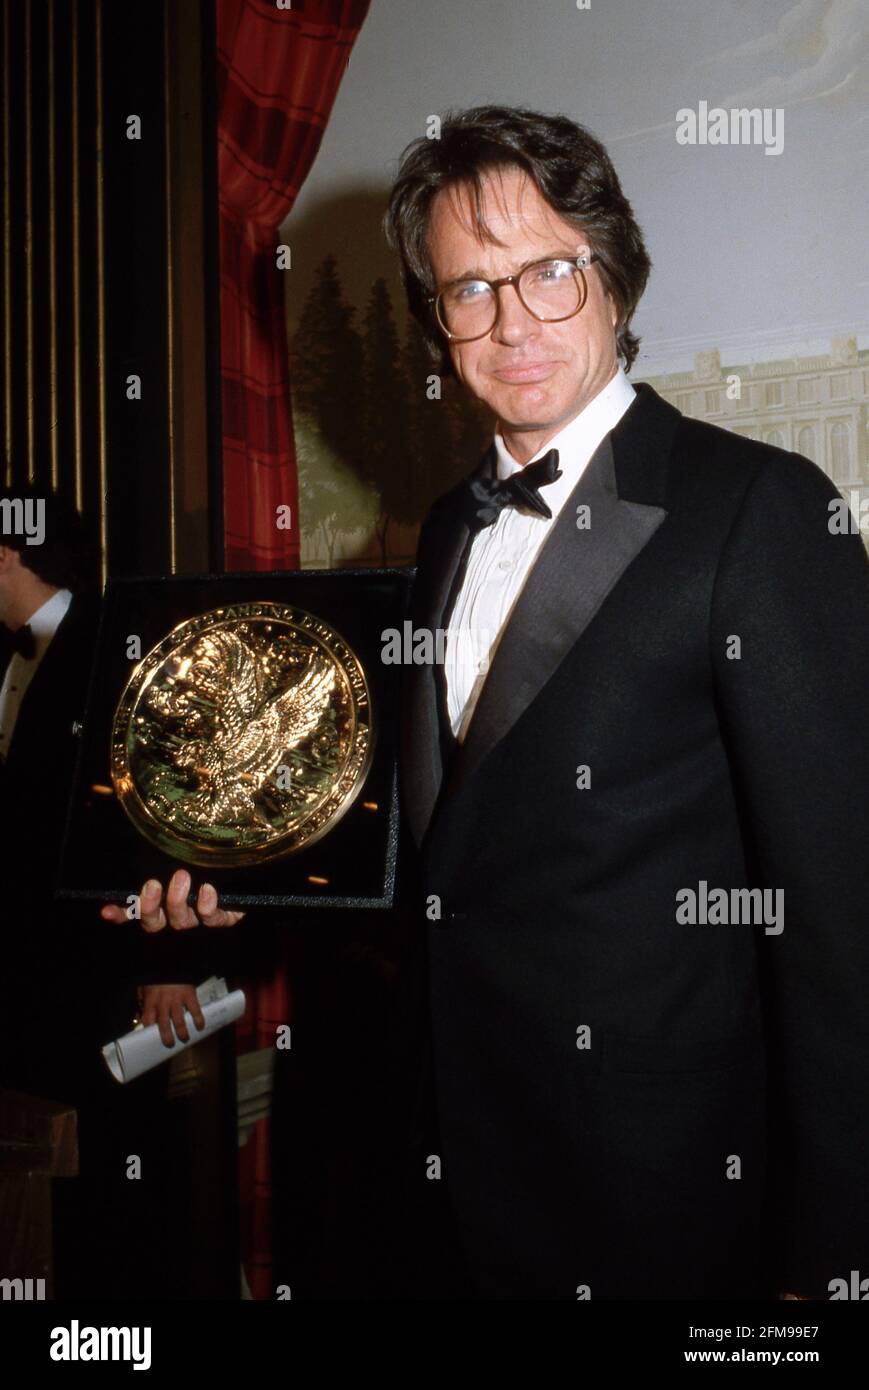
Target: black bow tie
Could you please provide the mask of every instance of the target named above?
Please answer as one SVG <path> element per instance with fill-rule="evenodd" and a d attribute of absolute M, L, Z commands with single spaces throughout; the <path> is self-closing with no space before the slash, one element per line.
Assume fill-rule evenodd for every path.
<path fill-rule="evenodd" d="M 35 639 L 30 625 L 27 624 L 15 631 L 7 630 L 5 645 L 10 654 L 18 652 L 24 660 L 31 660 L 35 657 L 36 648 Z"/>
<path fill-rule="evenodd" d="M 558 466 L 559 456 L 557 449 L 552 449 L 540 459 L 528 464 L 505 479 L 480 477 L 469 480 L 469 492 L 466 505 L 467 519 L 472 531 L 492 525 L 505 506 L 523 506 L 547 518 L 552 518 L 552 512 L 540 494 L 539 488 L 559 478 L 563 474 Z"/>

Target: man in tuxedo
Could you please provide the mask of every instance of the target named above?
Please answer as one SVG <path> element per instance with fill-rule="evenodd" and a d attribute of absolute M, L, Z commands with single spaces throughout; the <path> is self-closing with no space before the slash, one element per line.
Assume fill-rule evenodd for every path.
<path fill-rule="evenodd" d="M 83 1041 L 89 1030 L 83 1000 L 90 997 L 94 962 L 86 959 L 90 933 L 70 930 L 71 911 L 58 915 L 53 893 L 78 743 L 78 725 L 82 721 L 98 622 L 98 597 L 88 586 L 87 546 L 77 513 L 60 499 L 22 489 L 0 499 L 0 814 L 4 866 L 3 1083 L 50 1098 L 67 1099 L 80 1093 L 83 1076 L 98 1066 Z M 61 1024 L 66 1032 L 64 1045 L 58 1048 L 56 1031 Z"/>
<path fill-rule="evenodd" d="M 406 972 L 405 1017 L 426 1016 L 435 1135 L 427 1124 L 425 1072 L 420 1070 L 409 1182 L 411 1210 L 426 1211 L 430 1192 L 448 1195 L 458 1247 L 426 1245 L 415 1262 L 433 1297 L 629 1299 L 827 1297 L 830 1281 L 869 1267 L 869 1201 L 863 1177 L 869 1145 L 869 1030 L 866 1026 L 869 754 L 863 708 L 869 684 L 869 569 L 860 537 L 833 523 L 841 499 L 827 477 L 806 459 L 683 417 L 647 386 L 626 379 L 639 347 L 630 323 L 651 267 L 641 233 L 604 147 L 567 118 L 486 106 L 444 119 L 438 140 L 420 139 L 406 150 L 386 215 L 410 302 L 444 371 L 452 371 L 496 419 L 493 443 L 473 473 L 435 502 L 420 534 L 411 623 L 443 661 L 408 666 L 402 730 L 403 884 L 422 940 L 421 973 Z M 205 883 L 189 906 L 189 874 L 142 890 L 144 929 L 235 923 Z"/>
<path fill-rule="evenodd" d="M 159 1168 L 161 1139 L 152 1122 L 165 1088 L 165 1078 L 148 1079 L 124 1092 L 111 1078 L 100 1056 L 101 1045 L 129 1028 L 137 1004 L 138 934 L 131 923 L 126 934 L 102 926 L 90 906 L 56 901 L 54 891 L 78 745 L 78 727 L 84 715 L 99 618 L 99 603 L 85 531 L 77 512 L 59 497 L 25 488 L 0 496 L 0 849 L 3 871 L 3 959 L 0 974 L 0 1086 L 72 1105 L 77 1110 L 79 1177 L 54 1183 L 55 1297 L 108 1295 L 147 1290 L 145 1274 L 154 1274 L 127 1233 L 132 1228 L 155 1230 L 160 1210 L 154 1183 L 127 1182 L 127 1155 L 146 1156 L 149 1179 Z"/>
<path fill-rule="evenodd" d="M 386 218 L 413 311 L 443 363 L 496 417 L 494 443 L 472 475 L 434 504 L 419 538 L 413 629 L 445 633 L 443 664 L 409 666 L 403 737 L 403 805 L 419 853 L 440 1160 L 474 1290 L 490 1298 L 828 1297 L 829 1281 L 869 1267 L 869 1031 L 865 1006 L 869 981 L 869 749 L 863 712 L 869 684 L 869 568 L 859 534 L 841 534 L 838 491 L 809 460 L 683 417 L 649 387 L 626 379 L 639 345 L 629 326 L 650 267 L 641 233 L 604 148 L 585 131 L 563 118 L 490 106 L 460 113 L 406 150 Z"/>

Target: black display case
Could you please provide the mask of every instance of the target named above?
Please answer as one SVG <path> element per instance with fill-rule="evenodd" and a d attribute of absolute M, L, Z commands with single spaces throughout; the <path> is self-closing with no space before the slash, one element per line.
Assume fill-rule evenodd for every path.
<path fill-rule="evenodd" d="M 402 628 L 407 612 L 413 568 L 391 568 L 112 579 L 107 584 L 60 865 L 59 898 L 125 902 L 149 877 L 164 883 L 182 863 L 192 874 L 191 902 L 202 881 L 214 883 L 222 906 L 389 908 L 393 902 L 398 836 L 397 756 L 400 666 L 383 662 L 384 631 Z M 112 731 L 116 709 L 136 663 L 128 655 L 131 635 L 139 638 L 142 657 L 183 622 L 230 604 L 284 603 L 316 616 L 339 634 L 362 664 L 370 690 L 373 732 L 371 761 L 362 788 L 342 817 L 320 838 L 279 859 L 232 867 L 197 866 L 172 856 L 143 837 L 121 806 L 112 784 Z"/>

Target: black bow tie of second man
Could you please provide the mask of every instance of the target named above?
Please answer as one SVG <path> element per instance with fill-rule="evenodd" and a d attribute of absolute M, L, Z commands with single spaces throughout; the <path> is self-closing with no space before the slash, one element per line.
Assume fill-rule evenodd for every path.
<path fill-rule="evenodd" d="M 10 656 L 14 653 L 18 653 L 24 660 L 32 660 L 35 655 L 36 647 L 34 635 L 29 623 L 14 631 L 6 631 L 3 645 Z"/>

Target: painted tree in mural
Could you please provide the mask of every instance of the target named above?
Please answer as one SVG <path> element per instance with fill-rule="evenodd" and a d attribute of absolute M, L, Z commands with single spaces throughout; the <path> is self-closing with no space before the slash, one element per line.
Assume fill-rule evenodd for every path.
<path fill-rule="evenodd" d="M 390 522 L 409 523 L 416 519 L 416 481 L 408 456 L 409 438 L 408 383 L 400 361 L 399 343 L 390 294 L 384 279 L 379 278 L 372 286 L 363 322 L 364 382 L 362 472 L 380 498 L 380 514 L 377 530 L 383 564 L 387 564 Z"/>
<path fill-rule="evenodd" d="M 491 434 L 491 425 L 454 379 L 439 377 L 415 320 L 409 319 L 404 343 L 400 342 L 388 287 L 381 278 L 372 286 L 361 335 L 355 328 L 356 310 L 345 301 L 335 257 L 329 254 L 318 269 L 291 342 L 292 387 L 302 526 L 308 535 L 319 535 L 328 564 L 332 565 L 339 536 L 354 538 L 348 552 L 362 559 L 375 535 L 382 563 L 389 563 L 390 524 L 415 525 L 422 521 L 433 501 L 473 468 Z"/>
<path fill-rule="evenodd" d="M 294 424 L 301 517 L 306 533 L 319 536 L 330 568 L 334 566 L 336 545 L 340 536 L 356 537 L 359 555 L 367 552 L 378 518 L 378 508 L 376 496 L 360 475 L 331 448 L 310 416 L 297 411 Z"/>
<path fill-rule="evenodd" d="M 418 322 L 409 316 L 404 348 L 403 361 L 409 388 L 410 453 L 418 480 L 416 520 L 422 521 L 434 500 L 463 478 L 475 467 L 490 440 L 495 423 L 489 412 L 471 397 L 452 374 L 441 375 L 439 364 L 432 359 Z"/>
<path fill-rule="evenodd" d="M 306 533 L 320 536 L 330 567 L 334 562 L 335 548 L 340 535 L 356 535 L 360 554 L 368 550 L 377 512 L 375 495 L 361 480 L 363 440 L 363 351 L 361 338 L 354 325 L 355 309 L 345 301 L 335 257 L 329 254 L 322 262 L 303 306 L 296 331 L 291 340 L 291 361 L 294 425 L 299 476 L 301 522 Z"/>
<path fill-rule="evenodd" d="M 417 321 L 409 317 L 404 348 L 403 361 L 408 384 L 408 418 L 409 424 L 408 455 L 415 483 L 413 520 L 422 521 L 434 500 L 446 491 L 468 471 L 468 463 L 456 449 L 457 419 L 452 408 L 453 395 L 432 359 Z"/>
<path fill-rule="evenodd" d="M 328 255 L 318 269 L 314 283 L 304 303 L 298 326 L 291 343 L 291 365 L 294 408 L 309 417 L 326 443 L 340 459 L 351 466 L 361 463 L 362 425 L 363 350 L 360 336 L 354 325 L 355 309 L 346 302 L 338 275 L 336 257 Z"/>

